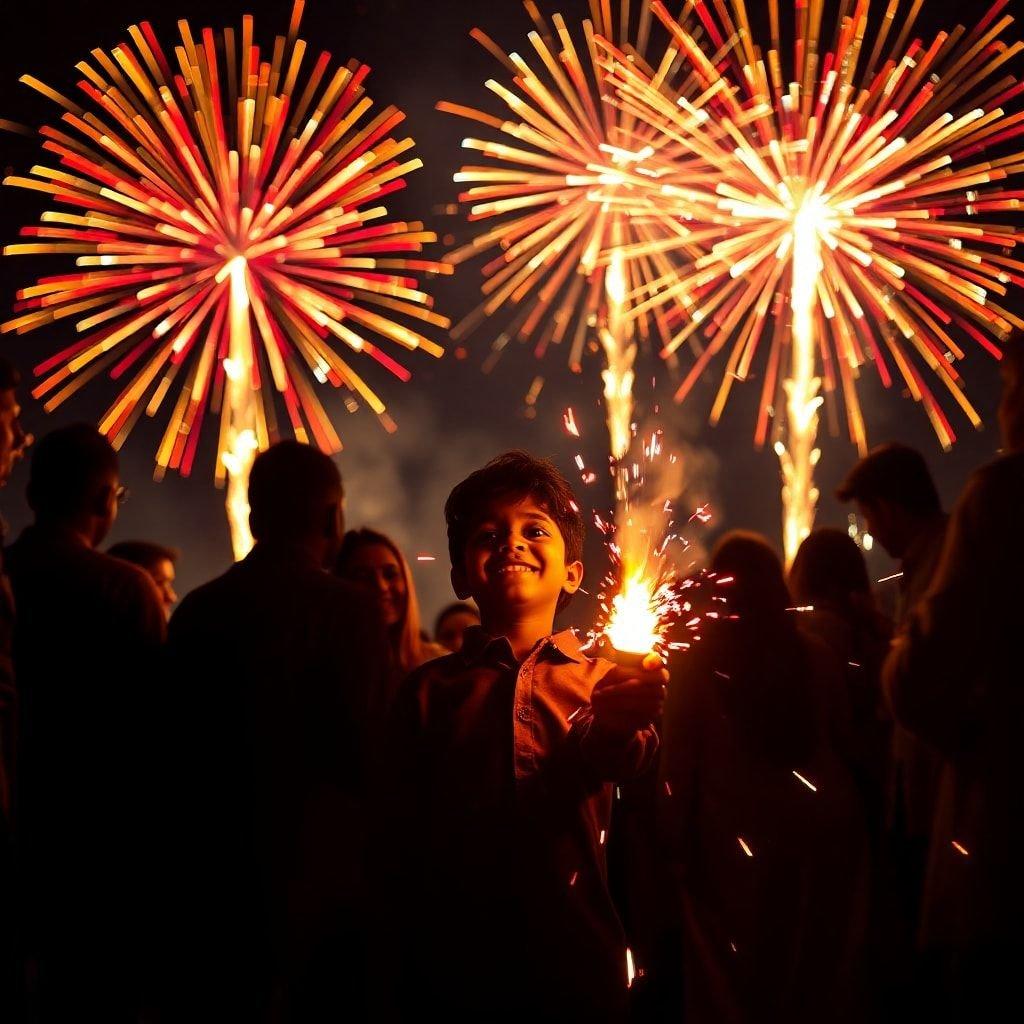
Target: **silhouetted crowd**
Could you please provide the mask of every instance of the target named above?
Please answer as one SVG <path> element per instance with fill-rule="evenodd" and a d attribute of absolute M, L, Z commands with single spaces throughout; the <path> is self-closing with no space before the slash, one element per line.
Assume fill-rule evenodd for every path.
<path fill-rule="evenodd" d="M 976 472 L 947 516 L 922 456 L 901 444 L 878 447 L 852 468 L 837 495 L 856 506 L 866 532 L 900 563 L 895 607 L 877 601 L 861 549 L 845 529 L 816 528 L 786 571 L 765 537 L 735 530 L 719 539 L 708 566 L 725 585 L 693 591 L 701 639 L 661 662 L 616 657 L 553 625 L 583 581 L 584 522 L 568 485 L 552 464 L 518 450 L 499 456 L 455 486 L 444 509 L 455 597 L 426 636 L 408 564 L 393 540 L 371 528 L 345 532 L 342 479 L 332 459 L 299 442 L 279 442 L 257 457 L 248 480 L 252 553 L 178 602 L 174 584 L 178 550 L 144 540 L 101 549 L 126 494 L 114 448 L 92 426 L 61 427 L 30 447 L 19 421 L 17 371 L 0 359 L 0 486 L 26 453 L 32 524 L 4 547 L 0 590 L 0 1021 L 53 1022 L 589 1021 L 718 1024 L 1002 1020 L 1020 1004 L 1015 975 L 1024 905 L 1024 670 L 1024 599 L 1024 342 L 1014 337 L 1004 349 L 1000 456 Z"/>

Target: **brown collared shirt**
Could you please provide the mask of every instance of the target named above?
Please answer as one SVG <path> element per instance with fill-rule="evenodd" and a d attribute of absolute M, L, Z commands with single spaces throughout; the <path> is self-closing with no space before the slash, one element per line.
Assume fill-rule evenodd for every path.
<path fill-rule="evenodd" d="M 408 1005 L 495 1020 L 525 1010 L 538 1020 L 570 1011 L 579 1019 L 616 1020 L 625 1014 L 626 982 L 625 942 L 606 884 L 605 853 L 614 782 L 636 777 L 649 766 L 658 742 L 653 727 L 626 737 L 607 736 L 594 722 L 589 700 L 593 687 L 612 667 L 610 662 L 585 656 L 571 630 L 541 639 L 520 664 L 505 637 L 493 638 L 477 628 L 468 631 L 462 651 L 426 664 L 409 677 L 397 701 L 393 750 L 396 775 L 386 811 L 397 825 L 391 845 L 402 847 L 387 884 L 400 886 L 406 948 L 405 977 L 414 979 Z"/>

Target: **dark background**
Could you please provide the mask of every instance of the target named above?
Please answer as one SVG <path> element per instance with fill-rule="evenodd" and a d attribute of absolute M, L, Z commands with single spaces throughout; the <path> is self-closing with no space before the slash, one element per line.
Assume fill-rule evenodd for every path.
<path fill-rule="evenodd" d="M 320 390 L 347 446 L 338 458 L 346 483 L 348 524 L 376 526 L 394 535 L 412 560 L 427 621 L 450 598 L 442 509 L 450 486 L 493 454 L 516 445 L 553 458 L 574 481 L 577 451 L 599 471 L 608 459 L 596 358 L 575 378 L 556 349 L 539 364 L 528 349 L 512 345 L 490 376 L 479 371 L 500 324 L 485 324 L 469 342 L 463 358 L 410 358 L 413 382 L 388 388 L 384 396 L 400 430 L 389 436 L 365 410 L 350 416 L 326 387 Z M 433 110 L 442 97 L 497 112 L 497 101 L 482 85 L 489 76 L 503 80 L 503 69 L 467 35 L 478 24 L 506 48 L 525 51 L 532 23 L 517 0 L 481 4 L 460 0 L 424 4 L 409 0 L 310 0 L 301 31 L 313 50 L 327 48 L 338 62 L 354 56 L 372 66 L 367 88 L 377 107 L 393 102 L 409 115 L 397 132 L 415 137 L 425 168 L 409 176 L 409 189 L 388 202 L 391 215 L 428 220 L 440 233 L 463 232 L 458 220 L 437 212 L 457 195 L 450 178 L 461 162 L 465 122 Z M 267 47 L 287 26 L 291 0 L 200 3 L 193 0 L 107 0 L 93 4 L 8 0 L 0 17 L 0 116 L 35 127 L 56 120 L 58 109 L 16 79 L 27 72 L 70 95 L 79 77 L 73 66 L 97 46 L 108 49 L 126 37 L 127 25 L 149 19 L 166 49 L 177 39 L 176 18 L 188 18 L 196 36 L 203 26 L 238 25 L 243 12 L 256 14 L 256 39 Z M 779 464 L 770 449 L 755 451 L 752 439 L 759 383 L 736 388 L 722 424 L 712 429 L 705 421 L 717 383 L 714 374 L 697 387 L 684 410 L 671 403 L 672 383 L 656 358 L 643 356 L 637 389 L 640 421 L 655 420 L 666 429 L 672 447 L 684 451 L 691 475 L 683 503 L 712 502 L 714 518 L 701 537 L 706 545 L 723 529 L 743 525 L 779 540 Z M 110 539 L 153 538 L 182 548 L 179 572 L 182 593 L 223 570 L 231 558 L 222 494 L 212 486 L 215 424 L 210 422 L 192 478 L 152 482 L 152 460 L 164 421 L 141 421 L 122 451 L 122 475 L 132 492 Z M 861 393 L 872 443 L 899 439 L 924 450 L 946 502 L 952 502 L 971 470 L 994 453 L 999 443 L 995 420 L 999 373 L 991 358 L 968 343 L 967 375 L 971 396 L 988 425 L 978 433 L 945 403 L 960 438 L 952 453 L 942 453 L 922 410 L 895 389 L 887 394 L 866 370 Z M 98 419 L 116 393 L 114 385 L 100 377 L 48 418 L 23 388 L 26 427 L 38 435 L 63 422 Z M 821 437 L 819 524 L 846 525 L 847 511 L 831 495 L 857 454 L 845 437 Z M 0 259 L 0 314 L 7 317 L 15 291 L 40 275 L 70 269 L 68 257 Z M 457 320 L 473 307 L 480 281 L 478 267 L 469 265 L 453 279 L 429 283 L 440 310 Z M 1 340 L 2 350 L 31 378 L 31 367 L 65 343 L 59 327 Z M 17 188 L 0 190 L 0 241 L 15 241 L 19 226 L 37 221 L 43 198 Z M 0 132 L 0 169 L 23 174 L 40 158 L 39 140 Z M 13 535 L 28 521 L 23 492 L 26 470 L 20 466 L 0 503 Z M 920 20 L 921 30 L 952 26 L 964 4 L 929 0 Z M 580 497 L 584 506 L 607 510 L 612 498 L 604 475 Z M 573 405 L 584 434 L 579 442 L 562 431 L 561 413 Z M 562 2 L 543 6 L 578 21 L 586 12 L 585 2 Z M 591 582 L 605 565 L 601 547 L 593 537 L 587 551 Z M 534 411 L 523 399 L 538 373 L 546 380 Z M 879 578 L 892 570 L 883 553 L 870 554 L 871 570 Z M 591 611 L 582 603 L 573 617 L 585 622 Z M 436 563 L 415 563 L 420 553 L 436 555 Z M 1009 12 L 1021 14 L 1021 1 L 1014 0 Z M 1016 295 L 1009 304 L 1020 312 L 1022 299 Z M 872 15 L 879 17 L 885 4 L 878 0 Z M 759 3 L 748 4 L 757 24 Z M 988 4 L 970 8 L 977 18 Z"/>

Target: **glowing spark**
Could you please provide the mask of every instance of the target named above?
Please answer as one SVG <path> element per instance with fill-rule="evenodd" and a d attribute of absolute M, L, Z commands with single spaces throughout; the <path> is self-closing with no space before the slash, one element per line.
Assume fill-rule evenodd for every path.
<path fill-rule="evenodd" d="M 804 785 L 813 792 L 817 792 L 817 787 L 802 775 L 798 772 L 794 770 L 792 774 Z"/>
<path fill-rule="evenodd" d="M 743 837 L 739 836 L 737 838 L 738 842 L 743 851 L 747 856 L 752 858 L 754 856 L 752 850 Z"/>
<path fill-rule="evenodd" d="M 956 851 L 965 857 L 969 857 L 969 851 L 962 845 L 957 841 L 953 840 L 951 844 Z"/>
<path fill-rule="evenodd" d="M 628 947 L 625 952 L 626 958 L 627 984 L 627 988 L 631 988 L 635 979 L 636 975 L 634 960 L 631 950 Z"/>
<path fill-rule="evenodd" d="M 578 438 L 580 437 L 579 429 L 576 423 L 574 413 L 570 406 L 563 415 L 563 423 L 566 430 L 569 434 Z"/>
<path fill-rule="evenodd" d="M 902 578 L 904 573 L 900 571 L 881 578 L 876 581 L 877 584 L 887 583 Z"/>
<path fill-rule="evenodd" d="M 436 556 L 425 554 L 421 554 L 417 555 L 417 562 L 436 562 Z"/>
<path fill-rule="evenodd" d="M 98 426 L 119 448 L 141 415 L 155 416 L 168 403 L 171 411 L 155 458 L 157 479 L 169 468 L 190 475 L 206 415 L 220 415 L 214 480 L 229 487 L 226 502 L 236 558 L 249 548 L 245 486 L 254 454 L 287 432 L 330 453 L 342 444 L 309 379 L 344 389 L 350 409 L 358 398 L 376 413 L 387 430 L 395 429 L 382 400 L 354 367 L 353 353 L 405 381 L 410 373 L 386 351 L 391 345 L 441 356 L 442 349 L 418 330 L 449 326 L 417 284 L 416 273 L 451 273 L 451 266 L 417 257 L 435 237 L 418 223 L 390 221 L 382 202 L 421 163 L 407 154 L 413 142 L 389 136 L 403 115 L 392 107 L 367 121 L 370 102 L 363 94 L 367 68 L 354 62 L 332 73 L 326 52 L 303 72 L 306 43 L 297 37 L 303 4 L 297 0 L 287 34 L 265 49 L 252 42 L 252 18 L 245 15 L 240 36 L 203 31 L 199 44 L 185 21 L 170 60 L 147 22 L 129 29 L 132 41 L 81 63 L 83 108 L 28 75 L 21 80 L 66 108 L 61 128 L 40 129 L 63 169 L 41 166 L 4 183 L 48 194 L 56 206 L 20 234 L 29 241 L 5 246 L 4 253 L 74 256 L 78 269 L 18 291 L 14 317 L 0 329 L 22 333 L 72 318 L 78 337 L 35 369 L 41 381 L 31 392 L 51 412 L 100 372 L 125 383 Z"/>

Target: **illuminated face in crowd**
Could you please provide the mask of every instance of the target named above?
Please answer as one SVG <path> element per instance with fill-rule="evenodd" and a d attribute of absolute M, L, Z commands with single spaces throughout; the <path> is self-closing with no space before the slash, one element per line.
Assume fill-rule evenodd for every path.
<path fill-rule="evenodd" d="M 351 556 L 346 569 L 346 576 L 370 588 L 377 598 L 382 618 L 386 626 L 395 626 L 404 622 L 408 601 L 407 586 L 402 566 L 392 550 L 384 544 L 365 544 L 358 547 Z"/>
<path fill-rule="evenodd" d="M 170 559 L 158 559 L 147 570 L 156 584 L 167 615 L 169 618 L 174 605 L 178 599 L 174 586 L 176 575 L 174 564 Z"/>
<path fill-rule="evenodd" d="M 573 593 L 580 585 L 583 568 L 579 561 L 567 564 L 565 543 L 557 524 L 535 499 L 528 497 L 518 501 L 496 500 L 487 507 L 468 540 L 462 569 L 452 574 L 459 598 L 472 596 L 485 614 L 530 613 L 554 613 L 560 596 L 564 592 Z"/>

